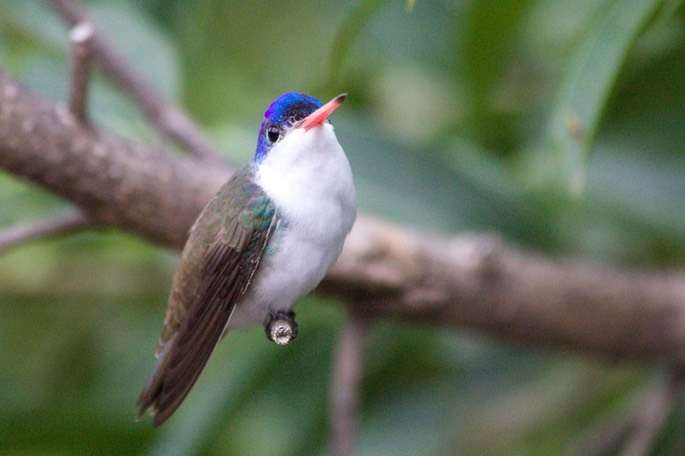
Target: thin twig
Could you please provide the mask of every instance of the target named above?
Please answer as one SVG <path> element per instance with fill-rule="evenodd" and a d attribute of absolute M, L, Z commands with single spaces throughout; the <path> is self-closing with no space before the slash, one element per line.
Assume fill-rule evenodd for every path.
<path fill-rule="evenodd" d="M 632 423 L 632 417 L 628 416 L 624 413 L 621 417 L 613 416 L 594 426 L 590 431 L 582 433 L 570 446 L 569 452 L 565 453 L 569 456 L 597 456 L 615 453 L 625 439 Z"/>
<path fill-rule="evenodd" d="M 115 83 L 135 101 L 150 123 L 156 127 L 164 135 L 176 141 L 183 146 L 192 154 L 203 159 L 216 159 L 219 155 L 199 128 L 181 109 L 165 100 L 132 66 L 129 61 L 117 52 L 98 32 L 94 30 L 91 49 L 105 72 Z M 72 26 L 85 22 L 92 23 L 78 3 L 71 0 L 52 0 L 53 9 L 67 22 Z"/>
<path fill-rule="evenodd" d="M 335 358 L 335 365 L 333 375 L 333 386 L 331 408 L 332 454 L 336 456 L 350 456 L 354 453 L 355 432 L 357 425 L 357 417 L 359 401 L 359 386 L 362 375 L 364 341 L 367 330 L 367 320 L 362 317 L 352 315 L 344 329 L 337 347 Z"/>
<path fill-rule="evenodd" d="M 639 398 L 635 400 L 627 411 L 618 412 L 599 423 L 590 432 L 580 436 L 576 445 L 572 445 L 569 455 L 588 456 L 618 453 L 624 456 L 635 456 L 648 454 L 660 429 L 674 406 L 676 397 L 682 386 L 682 378 L 674 375 L 667 379 L 661 377 L 650 382 L 644 386 Z"/>
<path fill-rule="evenodd" d="M 80 210 L 73 210 L 56 217 L 28 224 L 14 226 L 6 229 L 0 232 L 0 252 L 5 252 L 11 248 L 33 240 L 57 236 L 80 231 L 92 226 L 88 218 Z"/>
<path fill-rule="evenodd" d="M 87 102 L 91 65 L 91 42 L 94 32 L 94 28 L 92 24 L 88 22 L 84 22 L 75 26 L 71 31 L 69 37 L 72 47 L 72 69 L 71 84 L 69 98 L 69 111 L 82 123 L 88 123 L 87 114 Z"/>
<path fill-rule="evenodd" d="M 677 396 L 683 386 L 681 378 L 674 374 L 669 380 L 654 386 L 648 393 L 634 418 L 625 444 L 619 455 L 624 456 L 640 456 L 647 455 L 653 446 L 656 438 L 664 423 L 673 410 Z"/>

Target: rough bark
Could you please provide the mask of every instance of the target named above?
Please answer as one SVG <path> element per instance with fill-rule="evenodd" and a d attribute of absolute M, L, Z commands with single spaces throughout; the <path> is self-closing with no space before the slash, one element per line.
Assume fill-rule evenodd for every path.
<path fill-rule="evenodd" d="M 537 346 L 551 346 L 604 357 L 668 362 L 679 368 L 685 367 L 685 272 L 673 272 L 617 270 L 604 265 L 556 260 L 511 249 L 492 236 L 470 235 L 451 237 L 429 235 L 361 215 L 340 258 L 319 289 L 342 298 L 353 312 L 376 317 L 401 319 L 453 328 L 468 328 Z M 137 143 L 99 129 L 81 125 L 65 110 L 30 93 L 0 70 L 0 167 L 18 176 L 30 180 L 76 204 L 95 225 L 115 227 L 129 231 L 161 245 L 180 248 L 196 216 L 233 169 L 227 164 L 209 160 L 180 159 L 152 146 Z"/>

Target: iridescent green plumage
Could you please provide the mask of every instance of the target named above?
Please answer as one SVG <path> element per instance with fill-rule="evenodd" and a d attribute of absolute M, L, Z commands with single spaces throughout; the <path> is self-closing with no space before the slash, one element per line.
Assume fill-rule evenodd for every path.
<path fill-rule="evenodd" d="M 158 362 L 151 379 L 137 402 L 139 418 L 149 407 L 155 411 L 155 425 L 161 424 L 180 404 L 190 390 L 222 335 L 238 300 L 245 292 L 258 266 L 276 218 L 275 206 L 254 182 L 252 166 L 248 166 L 239 171 L 234 178 L 225 184 L 204 210 L 192 228 L 173 281 L 163 330 L 157 350 Z"/>

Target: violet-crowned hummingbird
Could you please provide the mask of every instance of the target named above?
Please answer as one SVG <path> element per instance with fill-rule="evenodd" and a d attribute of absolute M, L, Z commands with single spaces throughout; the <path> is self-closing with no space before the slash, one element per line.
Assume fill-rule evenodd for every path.
<path fill-rule="evenodd" d="M 278 97 L 264 113 L 253 160 L 224 185 L 202 212 L 191 230 L 174 277 L 163 328 L 156 354 L 158 359 L 151 377 L 137 401 L 138 419 L 149 409 L 154 415 L 154 426 L 159 426 L 172 415 L 188 394 L 227 329 L 261 323 L 265 324 L 268 337 L 279 343 L 286 343 L 297 334 L 292 309 L 296 301 L 317 286 L 340 253 L 356 216 L 356 197 L 350 165 L 327 118 L 346 99 L 343 93 L 324 105 L 313 97 L 291 92 Z M 271 326 L 275 320 L 282 324 L 278 329 Z"/>

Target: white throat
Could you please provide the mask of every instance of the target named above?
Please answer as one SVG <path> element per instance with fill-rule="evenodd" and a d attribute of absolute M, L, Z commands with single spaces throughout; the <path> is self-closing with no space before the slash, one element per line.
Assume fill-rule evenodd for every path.
<path fill-rule="evenodd" d="M 347 233 L 351 227 L 356 214 L 355 208 L 356 198 L 350 165 L 335 135 L 333 127 L 329 122 L 307 131 L 303 129 L 295 129 L 288 134 L 272 149 L 258 166 L 256 181 L 275 204 L 280 213 L 291 223 L 321 226 L 322 229 L 336 229 L 340 227 Z"/>

